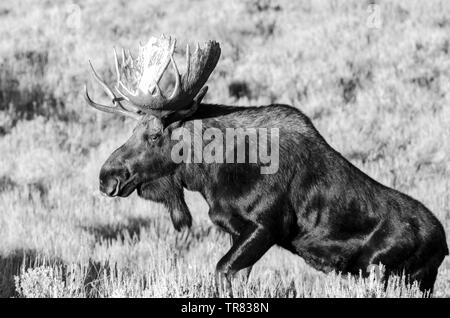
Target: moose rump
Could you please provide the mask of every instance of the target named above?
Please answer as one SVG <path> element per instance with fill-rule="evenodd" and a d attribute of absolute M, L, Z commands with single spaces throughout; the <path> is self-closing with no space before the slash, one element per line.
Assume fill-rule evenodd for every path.
<path fill-rule="evenodd" d="M 436 277 L 438 268 L 448 253 L 445 235 L 442 225 L 424 205 L 409 196 L 384 186 L 367 176 L 325 143 L 309 147 L 310 154 L 308 167 L 296 175 L 291 186 L 291 196 L 292 204 L 296 209 L 298 232 L 285 247 L 302 256 L 307 263 L 320 270 L 327 272 L 333 270 L 355 274 L 367 274 L 368 265 L 385 265 L 385 278 L 392 274 L 407 275 L 410 282 L 418 281 L 422 290 L 432 290 Z"/>

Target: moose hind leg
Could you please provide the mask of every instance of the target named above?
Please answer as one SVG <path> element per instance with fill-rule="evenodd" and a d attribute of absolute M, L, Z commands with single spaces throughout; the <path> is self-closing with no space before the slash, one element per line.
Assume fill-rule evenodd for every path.
<path fill-rule="evenodd" d="M 424 296 L 431 297 L 433 293 L 434 289 L 434 285 L 438 274 L 438 269 L 447 254 L 447 251 L 437 251 L 433 257 L 428 258 L 427 262 L 418 269 L 416 271 L 412 272 L 410 277 L 412 281 L 418 281 L 420 290 L 424 293 Z"/>
<path fill-rule="evenodd" d="M 431 296 L 433 292 L 434 286 L 438 272 L 438 268 L 433 268 L 431 269 L 425 269 L 423 273 L 420 273 L 420 278 L 416 279 L 418 281 L 419 285 L 419 289 L 427 296 Z M 414 280 L 414 275 L 413 278 Z"/>
<path fill-rule="evenodd" d="M 250 267 L 263 256 L 268 249 L 276 243 L 273 236 L 269 230 L 259 225 L 248 225 L 244 231 L 233 240 L 233 244 L 229 251 L 226 253 L 218 263 L 216 269 L 216 283 L 219 294 L 223 291 L 230 297 L 232 297 L 231 277 L 237 272 L 242 269 Z"/>

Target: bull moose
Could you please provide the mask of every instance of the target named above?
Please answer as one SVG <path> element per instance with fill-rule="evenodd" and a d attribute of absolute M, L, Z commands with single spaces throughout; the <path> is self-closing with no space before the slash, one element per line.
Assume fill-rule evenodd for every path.
<path fill-rule="evenodd" d="M 176 230 L 191 226 L 192 219 L 183 197 L 183 189 L 200 192 L 209 205 L 209 215 L 213 223 L 231 235 L 232 245 L 228 252 L 221 258 L 216 267 L 216 285 L 231 294 L 231 279 L 236 272 L 246 269 L 247 273 L 271 246 L 278 245 L 298 255 L 314 268 L 326 272 L 334 270 L 344 273 L 367 274 L 368 265 L 382 263 L 385 268 L 384 279 L 390 275 L 405 273 L 411 281 L 417 281 L 421 290 L 432 292 L 440 264 L 448 253 L 445 232 L 440 222 L 423 204 L 407 195 L 378 183 L 353 165 L 329 145 L 315 128 L 308 117 L 298 109 L 287 105 L 276 104 L 256 107 L 239 107 L 200 103 L 208 88 L 204 85 L 218 62 L 222 50 L 217 42 L 209 41 L 199 47 L 192 53 L 187 45 L 185 73 L 181 76 L 174 58 L 176 39 L 164 36 L 158 38 L 152 37 L 146 45 L 140 47 L 139 56 L 135 57 L 123 50 L 120 62 L 114 49 L 117 83 L 114 90 L 102 79 L 91 65 L 93 76 L 112 100 L 111 106 L 93 102 L 85 86 L 85 98 L 88 104 L 98 110 L 128 116 L 138 121 L 130 139 L 110 155 L 100 170 L 100 191 L 109 196 L 128 197 L 135 189 L 141 198 L 164 203 L 167 207 Z M 241 137 L 245 146 L 250 146 L 249 137 L 244 135 L 249 128 L 278 129 L 279 157 L 277 171 L 273 173 L 262 173 L 260 168 L 267 164 L 260 161 L 228 162 L 219 160 L 212 162 L 190 160 L 194 155 L 183 148 L 179 152 L 186 160 L 180 162 L 173 159 L 173 148 L 181 142 L 189 147 L 196 142 L 192 139 L 174 140 L 173 135 L 181 129 L 194 133 L 195 121 L 201 121 L 203 130 L 210 128 L 223 132 L 229 128 L 241 128 L 235 138 Z M 160 87 L 160 82 L 170 63 L 174 76 L 173 93 L 167 97 Z M 249 160 L 250 152 L 246 149 L 245 160 Z M 204 146 L 207 141 L 201 138 L 200 143 Z"/>

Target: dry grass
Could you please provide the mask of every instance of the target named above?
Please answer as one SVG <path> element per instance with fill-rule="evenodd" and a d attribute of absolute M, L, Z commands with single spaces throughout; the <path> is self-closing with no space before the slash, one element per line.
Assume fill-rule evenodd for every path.
<path fill-rule="evenodd" d="M 89 80 L 87 58 L 91 58 L 102 74 L 112 81 L 111 50 L 113 45 L 135 47 L 138 41 L 164 32 L 182 39 L 202 40 L 212 38 L 221 42 L 223 55 L 210 81 L 207 102 L 244 105 L 276 102 L 294 104 L 311 117 L 319 130 L 331 144 L 365 172 L 383 183 L 412 195 L 426 204 L 450 230 L 450 65 L 450 18 L 444 15 L 450 11 L 449 1 L 379 1 L 382 28 L 368 28 L 368 2 L 362 1 L 171 1 L 98 1 L 72 3 L 34 1 L 4 2 L 0 4 L 0 215 L 0 296 L 52 296 L 101 297 L 144 296 L 214 296 L 212 273 L 216 263 L 229 247 L 228 238 L 213 227 L 207 216 L 205 203 L 195 192 L 187 195 L 194 220 L 192 233 L 188 236 L 174 232 L 166 212 L 162 207 L 133 196 L 126 200 L 102 198 L 97 190 L 99 168 L 108 155 L 131 134 L 132 123 L 87 109 L 80 93 L 83 83 Z M 317 273 L 297 257 L 274 247 L 257 263 L 248 284 L 235 283 L 235 294 L 240 296 L 301 297 L 387 297 L 405 297 L 420 296 L 415 287 L 409 288 L 394 280 L 385 294 L 374 277 L 364 280 Z M 450 262 L 447 258 L 441 268 L 436 286 L 436 297 L 450 297 Z"/>

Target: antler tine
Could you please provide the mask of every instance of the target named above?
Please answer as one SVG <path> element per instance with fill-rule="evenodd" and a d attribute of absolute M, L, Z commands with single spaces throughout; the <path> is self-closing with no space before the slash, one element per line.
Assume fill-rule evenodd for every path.
<path fill-rule="evenodd" d="M 116 85 L 116 91 L 121 95 L 123 99 L 127 100 L 126 96 L 123 95 L 121 91 L 117 89 L 118 84 L 119 85 L 123 85 L 121 83 L 121 79 L 120 68 L 118 59 L 117 52 L 115 48 L 113 48 L 115 65 L 116 74 L 117 78 Z M 130 103 L 128 105 L 131 109 L 132 111 L 137 112 L 141 112 L 142 110 L 142 109 Z"/>
<path fill-rule="evenodd" d="M 173 99 L 174 98 L 181 93 L 181 76 L 179 72 L 175 61 L 172 55 L 171 58 L 171 63 L 173 67 L 175 76 L 175 85 L 172 93 L 169 99 Z"/>
<path fill-rule="evenodd" d="M 191 59 L 191 55 L 189 45 L 186 48 L 186 73 L 181 78 L 177 65 L 173 56 L 173 50 L 170 54 L 170 59 L 173 69 L 175 77 L 175 87 L 170 97 L 162 101 L 162 105 L 154 103 L 162 108 L 160 110 L 170 113 L 186 107 L 190 101 L 197 100 L 197 95 L 199 101 L 207 91 L 202 89 L 202 88 L 217 63 L 218 59 L 220 56 L 220 47 L 216 41 L 209 41 L 205 47 L 200 47 L 199 43 L 196 44 L 196 49 Z M 155 107 L 150 107 L 150 110 L 159 110 Z"/>
<path fill-rule="evenodd" d="M 122 55 L 122 67 L 120 67 L 117 55 L 117 52 L 114 47 L 115 66 L 117 75 L 117 79 L 116 90 L 125 100 L 130 101 L 133 105 L 133 106 L 139 110 L 141 110 L 142 109 L 136 105 L 140 105 L 139 104 L 135 102 L 133 102 L 132 98 L 132 94 L 127 87 L 122 81 L 122 78 L 120 70 L 121 68 L 123 71 L 123 73 L 126 78 L 127 81 L 128 79 L 128 75 L 125 69 L 127 64 L 126 58 L 126 54 L 124 48 L 121 49 Z M 124 88 L 125 92 L 121 90 Z"/>
<path fill-rule="evenodd" d="M 127 109 L 123 106 L 115 95 L 111 88 L 104 82 L 95 70 L 90 60 L 89 61 L 89 62 L 93 75 L 96 80 L 102 87 L 107 94 L 113 101 L 113 103 L 118 105 L 122 109 L 127 111 Z"/>
<path fill-rule="evenodd" d="M 188 43 L 186 46 L 186 73 L 185 71 L 186 77 L 189 77 L 190 67 L 190 48 Z"/>
<path fill-rule="evenodd" d="M 84 96 L 87 103 L 92 107 L 96 109 L 104 112 L 113 113 L 117 113 L 125 116 L 130 117 L 138 121 L 141 117 L 139 114 L 131 112 L 121 108 L 119 108 L 116 106 L 108 106 L 96 103 L 90 97 L 88 92 L 87 85 L 85 85 L 85 94 Z"/>
<path fill-rule="evenodd" d="M 217 63 L 220 56 L 220 47 L 218 43 L 214 41 L 208 41 L 205 46 L 200 47 L 199 43 L 196 43 L 196 48 L 194 53 L 192 56 L 188 45 L 186 49 L 186 72 L 182 78 L 182 96 L 179 98 L 193 99 L 198 94 L 210 75 Z"/>
<path fill-rule="evenodd" d="M 149 89 L 150 97 L 158 101 L 161 106 L 166 99 L 166 98 L 162 92 L 161 88 L 159 87 L 159 83 L 166 69 L 168 64 L 166 64 L 157 75 L 153 83 L 154 87 L 149 87 Z M 176 41 L 174 38 L 174 42 L 173 42 L 169 52 L 170 52 L 171 59 L 175 50 Z M 167 37 L 163 34 L 161 37 L 162 39 L 167 40 Z M 168 38 L 169 44 L 171 41 L 171 37 Z M 148 103 L 152 103 L 149 99 Z"/>
<path fill-rule="evenodd" d="M 117 77 L 116 84 L 116 89 L 119 94 L 126 99 L 127 99 L 118 88 L 120 86 L 124 86 L 125 90 L 126 88 L 122 83 L 122 79 L 121 81 L 122 75 L 121 77 L 120 67 L 118 59 L 117 52 L 115 48 L 113 48 L 115 64 L 116 73 Z M 124 56 L 124 50 L 122 47 L 122 65 L 125 65 Z"/>
<path fill-rule="evenodd" d="M 113 48 L 115 64 L 115 68 L 117 77 L 117 85 L 118 85 L 121 79 L 120 69 L 117 55 L 117 52 L 115 48 Z"/>
<path fill-rule="evenodd" d="M 124 69 L 127 81 L 132 81 L 134 76 L 132 72 L 134 70 L 133 65 L 133 59 L 132 59 L 130 50 L 123 50 L 123 52 L 125 55 L 124 60 L 125 58 L 125 69 Z"/>
<path fill-rule="evenodd" d="M 122 63 L 123 67 L 122 68 L 125 79 L 127 82 L 131 80 L 130 79 L 132 75 L 130 65 L 132 68 L 132 60 L 124 48 L 121 49 L 122 53 Z"/>
<path fill-rule="evenodd" d="M 169 53 L 171 61 L 173 61 L 173 55 L 175 51 L 176 43 L 176 39 L 174 39 L 171 47 Z M 158 85 L 167 67 L 166 65 L 165 69 L 164 67 L 160 73 L 159 73 L 157 78 L 155 82 L 155 85 Z M 174 66 L 178 74 L 178 71 L 176 65 L 171 64 Z M 171 41 L 171 39 L 169 36 L 169 41 Z"/>
<path fill-rule="evenodd" d="M 141 117 L 139 114 L 132 112 L 128 110 L 120 103 L 120 99 L 116 97 L 114 93 L 110 87 L 104 82 L 98 74 L 90 61 L 89 62 L 93 76 L 98 83 L 100 84 L 107 94 L 112 100 L 114 106 L 108 106 L 96 103 L 90 98 L 88 90 L 85 84 L 85 99 L 89 105 L 98 110 L 110 113 L 118 113 L 130 117 L 134 119 L 138 119 Z"/>
<path fill-rule="evenodd" d="M 134 62 L 134 58 L 132 54 L 130 49 L 128 49 L 128 57 L 130 58 L 130 62 L 133 63 Z"/>
<path fill-rule="evenodd" d="M 175 51 L 176 40 L 174 38 L 174 41 L 170 52 L 170 56 L 171 64 L 173 68 L 175 77 L 175 85 L 172 93 L 170 97 L 169 96 L 169 100 L 171 100 L 181 93 L 181 76 L 179 72 L 178 68 L 174 59 L 173 55 Z"/>
<path fill-rule="evenodd" d="M 198 55 L 200 51 L 200 46 L 198 42 L 197 41 L 196 46 L 195 54 Z"/>
<path fill-rule="evenodd" d="M 125 49 L 123 48 L 121 48 L 122 56 L 122 65 L 126 65 L 126 56 Z"/>
<path fill-rule="evenodd" d="M 89 64 L 94 77 L 99 84 L 100 84 L 111 99 L 114 99 L 115 97 L 114 93 L 113 92 L 107 84 L 103 81 L 95 70 L 90 60 L 89 59 Z"/>

